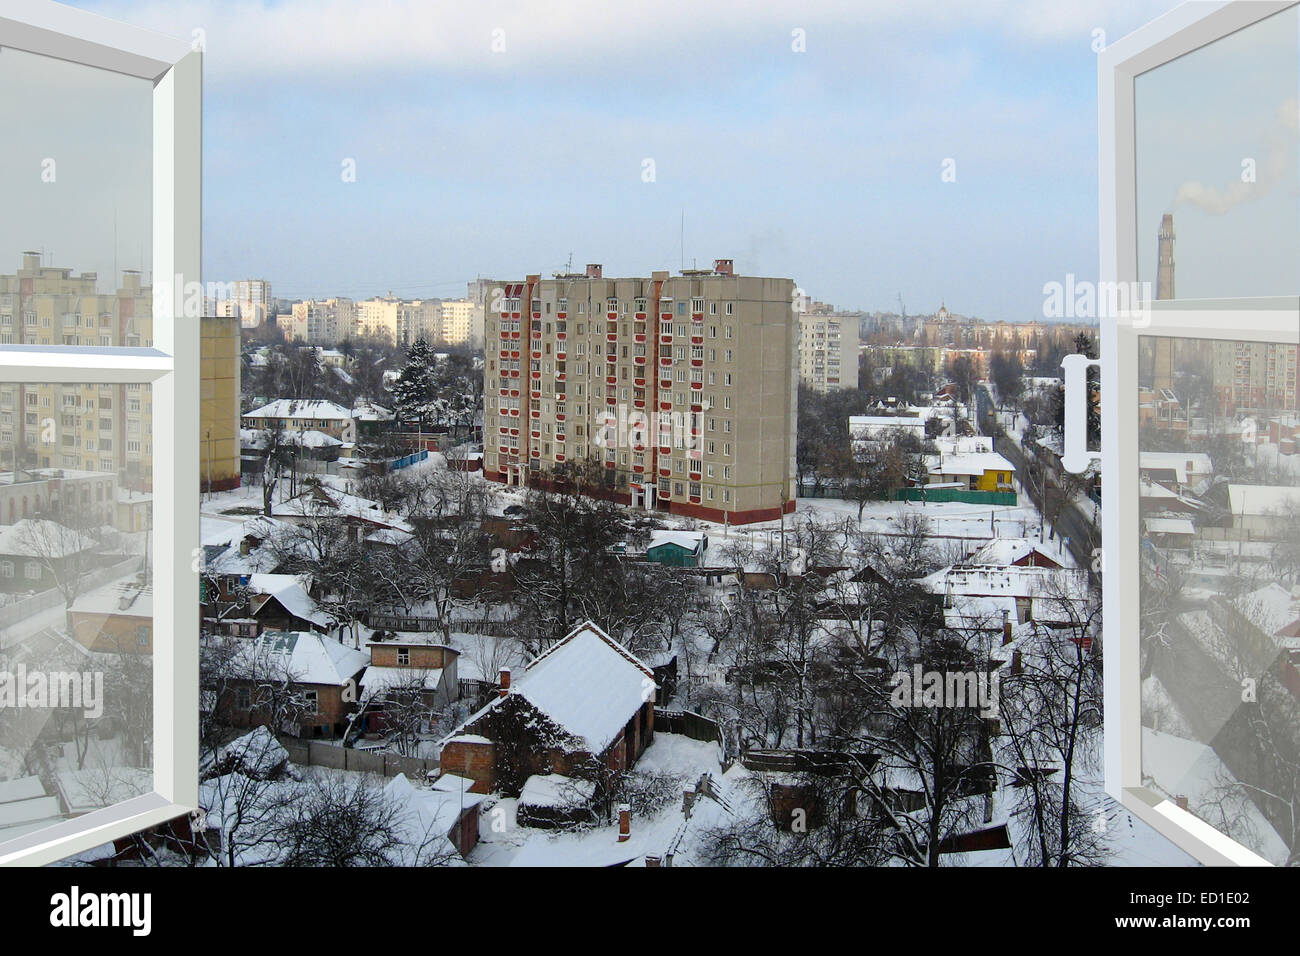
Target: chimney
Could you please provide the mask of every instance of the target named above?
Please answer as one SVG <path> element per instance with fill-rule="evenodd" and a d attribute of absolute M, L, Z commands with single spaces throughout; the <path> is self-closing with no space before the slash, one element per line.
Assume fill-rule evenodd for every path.
<path fill-rule="evenodd" d="M 1008 609 L 1002 609 L 1002 645 L 1004 646 L 1012 642 L 1012 627 Z"/>
<path fill-rule="evenodd" d="M 630 805 L 622 803 L 619 807 L 619 824 L 618 843 L 627 842 L 630 838 Z"/>
<path fill-rule="evenodd" d="M 240 556 L 248 556 L 251 550 L 251 546 L 250 539 L 246 536 L 240 540 Z"/>
<path fill-rule="evenodd" d="M 689 786 L 683 789 L 683 813 L 688 818 L 692 812 L 694 803 L 696 796 L 696 788 L 693 786 Z"/>
<path fill-rule="evenodd" d="M 661 868 L 661 858 L 656 855 L 647 855 L 645 858 L 645 866 L 648 868 Z"/>
<path fill-rule="evenodd" d="M 586 265 L 586 277 L 596 279 L 602 278 L 602 264 L 596 263 L 590 263 Z"/>
<path fill-rule="evenodd" d="M 734 266 L 733 259 L 718 259 L 714 260 L 714 272 L 719 275 L 731 276 L 734 275 Z"/>
<path fill-rule="evenodd" d="M 499 695 L 502 699 L 508 695 L 511 681 L 511 669 L 508 667 L 503 667 L 500 669 L 499 686 Z"/>
<path fill-rule="evenodd" d="M 1189 805 L 1188 796 L 1180 794 L 1176 796 L 1175 801 L 1178 808 L 1185 811 L 1189 809 Z"/>

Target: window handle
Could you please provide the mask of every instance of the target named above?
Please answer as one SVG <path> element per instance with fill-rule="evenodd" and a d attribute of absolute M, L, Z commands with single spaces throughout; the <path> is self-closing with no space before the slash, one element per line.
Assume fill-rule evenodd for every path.
<path fill-rule="evenodd" d="M 1061 363 L 1064 370 L 1064 453 L 1061 460 L 1065 469 L 1076 474 L 1084 473 L 1093 463 L 1101 460 L 1101 452 L 1088 450 L 1087 422 L 1088 406 L 1091 398 L 1088 392 L 1087 371 L 1090 366 L 1101 367 L 1101 362 L 1081 354 L 1072 354 L 1065 356 Z"/>

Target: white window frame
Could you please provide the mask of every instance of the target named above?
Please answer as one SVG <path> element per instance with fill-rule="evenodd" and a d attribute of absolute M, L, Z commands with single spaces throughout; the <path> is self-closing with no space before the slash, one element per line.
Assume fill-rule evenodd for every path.
<path fill-rule="evenodd" d="M 199 455 L 181 453 L 192 448 L 200 413 L 199 317 L 183 318 L 184 284 L 201 281 L 201 156 L 202 54 L 189 43 L 120 23 L 48 0 L 6 0 L 0 15 L 0 46 L 150 80 L 153 85 L 152 275 L 178 278 L 168 296 L 155 280 L 153 347 L 131 347 L 0 345 L 0 377 L 6 382 L 149 383 L 154 391 L 153 477 L 154 713 L 153 792 L 0 843 L 0 864 L 43 865 L 196 810 L 198 803 L 198 576 L 192 556 L 199 553 Z"/>
<path fill-rule="evenodd" d="M 1300 297 L 1156 301 L 1148 312 L 1101 319 L 1102 426 L 1104 567 L 1103 577 L 1105 758 L 1105 790 L 1124 807 L 1206 865 L 1270 865 L 1264 859 L 1143 783 L 1139 614 L 1140 610 L 1139 498 L 1133 485 L 1140 471 L 1136 415 L 1139 337 L 1151 336 L 1300 343 Z M 1102 51 L 1099 60 L 1099 102 L 1100 280 L 1105 283 L 1138 281 L 1138 242 L 1148 238 L 1137 235 L 1134 79 L 1140 75 L 1291 6 L 1296 0 L 1185 4 Z"/>

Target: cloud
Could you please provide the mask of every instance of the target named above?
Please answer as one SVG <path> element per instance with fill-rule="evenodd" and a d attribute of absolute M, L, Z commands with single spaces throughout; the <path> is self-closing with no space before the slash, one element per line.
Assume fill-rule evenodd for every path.
<path fill-rule="evenodd" d="M 209 75 L 254 81 L 273 75 L 328 76 L 344 83 L 371 74 L 434 70 L 462 73 L 617 70 L 652 72 L 671 63 L 691 65 L 692 58 L 770 51 L 788 53 L 795 28 L 806 30 L 810 56 L 846 30 L 915 37 L 983 31 L 1025 42 L 1090 42 L 1093 28 L 1132 25 L 1171 6 L 1169 0 L 1057 4 L 1031 0 L 920 0 L 904 4 L 893 0 L 828 0 L 796 7 L 785 0 L 710 0 L 632 0 L 628 2 L 589 0 L 544 5 L 531 0 L 498 0 L 472 4 L 423 0 L 281 0 L 83 0 L 80 4 L 105 15 L 184 38 L 204 30 Z M 706 67 L 709 61 L 695 59 L 694 68 Z"/>
<path fill-rule="evenodd" d="M 1271 131 L 1263 160 L 1257 163 L 1251 162 L 1254 174 L 1250 181 L 1234 181 L 1221 188 L 1210 187 L 1199 181 L 1186 181 L 1177 190 L 1171 209 L 1184 204 L 1191 204 L 1212 215 L 1223 215 L 1242 203 L 1263 198 L 1295 167 L 1296 150 L 1296 137 L 1285 131 L 1300 129 L 1300 101 L 1293 97 L 1281 103 L 1275 114 L 1279 128 Z"/>

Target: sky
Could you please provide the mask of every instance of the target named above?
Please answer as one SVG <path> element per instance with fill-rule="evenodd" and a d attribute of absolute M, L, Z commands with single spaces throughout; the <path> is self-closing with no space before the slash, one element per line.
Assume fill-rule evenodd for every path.
<path fill-rule="evenodd" d="M 813 297 L 846 308 L 933 312 L 943 300 L 953 312 L 1012 321 L 1042 317 L 1043 284 L 1097 273 L 1096 32 L 1112 42 L 1175 5 L 1171 0 L 1095 0 L 1070 4 L 1005 0 L 792 3 L 767 0 L 436 3 L 423 0 L 78 0 L 76 6 L 204 44 L 205 53 L 205 280 L 267 277 L 279 297 L 458 296 L 475 275 L 509 278 L 602 262 L 607 275 L 637 275 L 733 257 L 738 272 L 791 277 Z"/>
<path fill-rule="evenodd" d="M 1164 214 L 1174 216 L 1175 293 L 1179 299 L 1295 295 L 1300 291 L 1300 8 L 1292 7 L 1136 78 L 1134 92 L 1139 278 L 1155 286 L 1159 228 Z"/>

